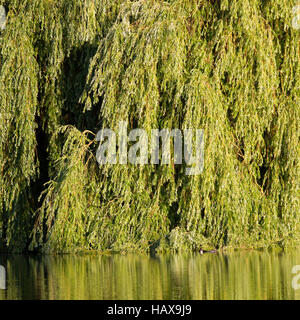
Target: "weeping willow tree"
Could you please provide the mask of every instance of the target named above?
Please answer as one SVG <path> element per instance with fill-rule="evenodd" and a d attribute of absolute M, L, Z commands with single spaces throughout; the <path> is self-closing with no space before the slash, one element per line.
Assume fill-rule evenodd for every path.
<path fill-rule="evenodd" d="M 300 149 L 299 145 L 300 95 L 300 31 L 293 27 L 295 1 L 291 0 L 216 0 L 212 1 L 190 0 L 146 1 L 112 0 L 23 0 L 0 0 L 7 12 L 6 28 L 0 34 L 0 236 L 3 246 L 11 250 L 38 250 L 64 252 L 79 250 L 194 250 L 200 247 L 232 247 L 269 245 L 273 243 L 287 244 L 299 239 L 300 225 Z M 205 140 L 205 163 L 202 175 L 186 176 L 185 165 L 125 165 L 120 164 L 99 166 L 96 160 L 97 141 L 96 134 L 102 127 L 118 131 L 120 121 L 128 122 L 128 130 L 142 128 L 150 135 L 152 129 L 203 129 Z"/>

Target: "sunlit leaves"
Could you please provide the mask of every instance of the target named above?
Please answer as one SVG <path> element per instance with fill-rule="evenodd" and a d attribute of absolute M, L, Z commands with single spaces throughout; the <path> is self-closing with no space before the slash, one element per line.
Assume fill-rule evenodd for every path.
<path fill-rule="evenodd" d="M 294 1 L 288 0 L 265 1 L 260 0 L 216 1 L 178 0 L 161 1 L 97 0 L 80 1 L 70 0 L 17 1 L 8 1 L 8 26 L 0 35 L 1 47 L 0 120 L 1 200 L 4 206 L 2 217 L 12 216 L 18 219 L 14 206 L 32 192 L 30 182 L 36 179 L 39 167 L 36 154 L 36 128 L 43 129 L 47 138 L 47 151 L 49 180 L 41 197 L 41 208 L 36 212 L 32 247 L 46 243 L 45 248 L 60 251 L 68 251 L 78 249 L 148 249 L 150 245 L 164 239 L 166 249 L 194 248 L 201 245 L 214 246 L 249 246 L 296 239 L 299 234 L 299 193 L 300 151 L 299 147 L 300 93 L 299 32 L 291 27 Z M 200 128 L 204 130 L 205 142 L 205 168 L 203 174 L 193 177 L 185 176 L 183 166 L 146 166 L 120 165 L 99 167 L 94 158 L 96 147 L 93 135 L 104 126 L 118 131 L 118 122 L 126 120 L 129 124 L 129 129 L 140 128 L 148 131 L 158 128 Z M 69 125 L 62 135 L 62 125 Z"/>

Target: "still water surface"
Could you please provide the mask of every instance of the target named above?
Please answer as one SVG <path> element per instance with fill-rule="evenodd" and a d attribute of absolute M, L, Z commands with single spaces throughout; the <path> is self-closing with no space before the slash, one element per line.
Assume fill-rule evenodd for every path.
<path fill-rule="evenodd" d="M 292 267 L 300 264 L 300 248 L 284 252 L 266 251 L 241 251 L 228 254 L 181 255 L 161 256 L 152 257 L 144 255 L 83 256 L 46 256 L 0 255 L 1 274 L 0 279 L 0 300 L 11 299 L 106 299 L 112 300 L 126 299 L 169 299 L 173 300 L 182 299 L 300 299 L 300 290 L 293 289 L 292 282 L 296 274 L 292 274 Z"/>

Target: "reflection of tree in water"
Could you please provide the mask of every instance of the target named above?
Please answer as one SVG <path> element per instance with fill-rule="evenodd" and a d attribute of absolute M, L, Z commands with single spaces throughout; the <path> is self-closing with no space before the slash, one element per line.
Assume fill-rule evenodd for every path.
<path fill-rule="evenodd" d="M 6 291 L 0 291 L 0 299 L 122 299 L 168 299 L 172 300 L 181 299 L 292 299 L 300 298 L 292 287 L 292 268 L 300 259 L 300 250 L 291 250 L 283 253 L 272 251 L 247 251 L 229 254 L 205 255 L 184 255 L 149 257 L 145 255 L 83 256 L 44 256 L 40 257 L 8 256 L 6 262 L 8 286 Z"/>

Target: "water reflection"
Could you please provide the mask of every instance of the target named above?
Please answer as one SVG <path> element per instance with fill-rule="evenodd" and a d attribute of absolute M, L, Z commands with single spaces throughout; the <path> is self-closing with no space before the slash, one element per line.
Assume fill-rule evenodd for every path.
<path fill-rule="evenodd" d="M 232 254 L 179 255 L 152 257 L 140 255 L 88 256 L 0 256 L 0 264 L 6 269 L 6 290 L 0 290 L 0 299 L 124 299 L 191 299 L 195 300 L 202 299 L 300 299 L 300 290 L 295 290 L 292 285 L 295 276 L 292 272 L 293 267 L 300 264 L 300 249 L 283 252 L 261 252 L 257 251 L 232 253 Z"/>

